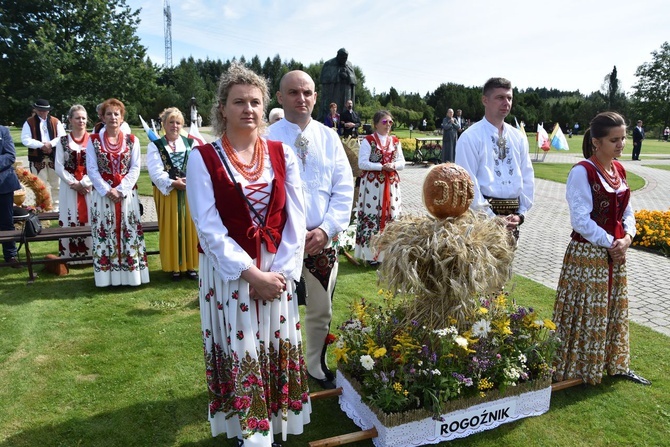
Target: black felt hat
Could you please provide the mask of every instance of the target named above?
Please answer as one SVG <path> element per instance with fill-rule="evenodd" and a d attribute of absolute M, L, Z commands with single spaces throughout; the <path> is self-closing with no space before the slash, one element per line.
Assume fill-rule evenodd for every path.
<path fill-rule="evenodd" d="M 44 99 L 39 99 L 33 104 L 33 108 L 39 110 L 47 111 L 51 110 L 52 107 L 50 106 L 48 101 Z"/>

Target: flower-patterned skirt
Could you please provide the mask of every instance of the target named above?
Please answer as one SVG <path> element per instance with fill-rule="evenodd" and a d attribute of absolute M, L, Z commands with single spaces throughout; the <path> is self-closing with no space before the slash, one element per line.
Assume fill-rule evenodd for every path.
<path fill-rule="evenodd" d="M 92 250 L 95 284 L 99 287 L 125 285 L 136 286 L 149 282 L 149 274 L 144 235 L 140 221 L 139 198 L 135 188 L 120 203 L 118 207 L 108 197 L 102 196 L 95 190 L 91 193 L 91 200 L 89 210 L 89 217 L 92 233 Z"/>
<path fill-rule="evenodd" d="M 383 254 L 375 253 L 370 246 L 370 241 L 372 237 L 380 232 L 382 218 L 386 224 L 398 218 L 401 211 L 401 195 L 397 173 L 393 173 L 393 180 L 388 184 L 390 199 L 389 208 L 384 214 L 382 211 L 385 183 L 379 178 L 390 174 L 377 171 L 364 171 L 362 175 L 357 202 L 357 221 L 354 257 L 368 261 L 383 261 Z"/>
<path fill-rule="evenodd" d="M 561 341 L 561 346 L 557 352 L 558 359 L 554 379 L 558 381 L 579 378 L 590 384 L 600 384 L 605 371 L 611 375 L 625 373 L 629 367 L 629 339 L 627 278 L 625 264 L 615 264 L 610 267 L 606 248 L 572 240 L 569 244 L 566 251 L 558 285 L 553 320 L 557 326 L 557 334 Z"/>
<path fill-rule="evenodd" d="M 287 434 L 302 434 L 304 424 L 309 423 L 311 410 L 306 369 L 302 349 L 298 304 L 295 298 L 293 281 L 288 281 L 287 290 L 282 293 L 281 299 L 270 302 L 258 301 L 249 298 L 249 284 L 241 278 L 229 282 L 223 281 L 206 255 L 200 254 L 200 289 L 199 296 L 203 342 L 209 398 L 209 419 L 213 437 L 225 432 L 229 438 L 236 437 L 244 439 L 245 446 L 270 446 L 274 435 L 281 434 L 284 441 Z M 267 271 L 273 257 L 263 249 L 261 270 Z"/>

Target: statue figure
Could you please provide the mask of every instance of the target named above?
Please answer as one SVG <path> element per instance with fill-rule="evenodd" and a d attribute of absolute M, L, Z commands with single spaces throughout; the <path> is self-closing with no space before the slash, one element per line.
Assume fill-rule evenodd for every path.
<path fill-rule="evenodd" d="M 352 65 L 348 60 L 348 51 L 342 47 L 338 52 L 336 57 L 329 60 L 324 63 L 320 76 L 321 90 L 318 95 L 321 97 L 321 103 L 318 120 L 322 121 L 329 112 L 329 103 L 336 103 L 339 110 L 344 110 L 347 101 L 350 100 L 355 103 L 355 92 L 356 76 Z"/>

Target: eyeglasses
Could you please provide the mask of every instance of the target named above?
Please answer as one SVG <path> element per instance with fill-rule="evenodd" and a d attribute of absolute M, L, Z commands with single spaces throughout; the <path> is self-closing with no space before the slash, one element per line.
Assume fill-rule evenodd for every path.
<path fill-rule="evenodd" d="M 390 119 L 383 119 L 382 121 L 381 119 L 381 123 L 385 125 L 387 124 L 392 125 L 394 124 L 394 121 Z"/>

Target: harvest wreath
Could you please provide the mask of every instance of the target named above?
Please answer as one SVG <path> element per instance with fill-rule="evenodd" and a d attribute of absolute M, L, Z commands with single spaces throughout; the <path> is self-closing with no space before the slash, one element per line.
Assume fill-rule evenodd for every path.
<path fill-rule="evenodd" d="M 35 208 L 37 212 L 52 211 L 52 202 L 49 190 L 41 179 L 37 176 L 33 174 L 28 170 L 17 166 L 15 166 L 15 171 L 19 179 L 20 183 L 32 191 L 35 196 Z"/>

